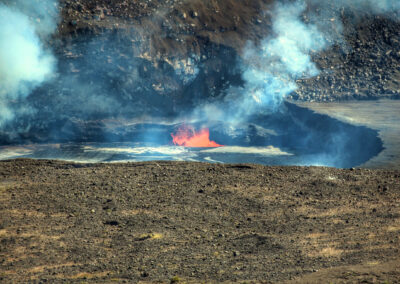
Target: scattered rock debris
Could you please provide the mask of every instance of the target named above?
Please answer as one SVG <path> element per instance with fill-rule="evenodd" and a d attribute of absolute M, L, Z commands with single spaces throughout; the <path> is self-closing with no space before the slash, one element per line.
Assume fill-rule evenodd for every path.
<path fill-rule="evenodd" d="M 396 283 L 400 278 L 400 203 L 400 172 L 395 170 L 341 169 L 318 167 L 270 167 L 258 165 L 239 165 L 178 162 L 153 162 L 114 164 L 77 164 L 55 161 L 20 159 L 0 162 L 0 279 L 2 283 L 67 281 L 73 283 L 89 282 L 94 283 L 115 281 L 136 282 L 140 281 L 174 283 L 268 281 L 272 282 L 295 281 L 306 283 L 337 282 L 365 282 Z M 105 203 L 114 205 L 115 210 L 102 210 Z M 199 188 L 204 188 L 204 192 L 199 195 Z"/>

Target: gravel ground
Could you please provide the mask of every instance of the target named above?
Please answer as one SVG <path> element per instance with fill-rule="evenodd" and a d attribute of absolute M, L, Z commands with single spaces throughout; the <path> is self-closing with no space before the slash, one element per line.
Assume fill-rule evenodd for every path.
<path fill-rule="evenodd" d="M 333 282 L 394 283 L 400 281 L 400 234 L 400 171 L 356 169 L 339 169 L 316 167 L 268 167 L 256 165 L 240 165 L 173 162 L 161 162 L 110 164 L 78 164 L 41 160 L 22 160 L 0 161 L 0 280 L 4 283 L 27 282 L 69 282 L 172 282 L 236 282 L 251 281 L 264 283 L 290 281 L 309 283 Z"/>

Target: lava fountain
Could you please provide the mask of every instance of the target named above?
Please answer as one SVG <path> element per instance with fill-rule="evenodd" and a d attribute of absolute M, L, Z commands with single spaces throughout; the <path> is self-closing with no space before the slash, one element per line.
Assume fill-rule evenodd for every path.
<path fill-rule="evenodd" d="M 204 128 L 196 132 L 196 131 L 193 127 L 185 125 L 178 129 L 176 134 L 171 133 L 172 138 L 175 145 L 187 147 L 220 147 L 224 146 L 210 140 L 210 134 L 208 128 Z"/>

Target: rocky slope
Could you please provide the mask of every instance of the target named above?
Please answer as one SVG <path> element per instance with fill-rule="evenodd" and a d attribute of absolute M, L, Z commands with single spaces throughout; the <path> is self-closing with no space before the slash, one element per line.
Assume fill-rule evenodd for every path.
<path fill-rule="evenodd" d="M 216 0 L 201 1 L 196 0 L 186 1 L 93 1 L 87 0 L 73 1 L 63 0 L 62 5 L 62 21 L 59 27 L 59 34 L 63 39 L 92 33 L 99 34 L 110 31 L 140 42 L 142 55 L 150 60 L 157 67 L 159 60 L 167 63 L 177 57 L 182 58 L 194 55 L 200 58 L 208 58 L 214 47 L 220 45 L 234 49 L 239 56 L 243 51 L 243 47 L 250 41 L 256 43 L 271 34 L 271 12 L 273 1 L 267 0 L 250 1 Z M 384 97 L 399 98 L 400 94 L 400 52 L 398 48 L 400 39 L 400 23 L 383 15 L 342 13 L 340 20 L 344 22 L 343 42 L 335 44 L 326 51 L 313 55 L 313 59 L 321 70 L 319 76 L 310 79 L 298 80 L 299 89 L 289 98 L 304 100 L 330 101 L 348 99 L 372 99 Z M 212 66 L 213 71 L 218 73 L 220 64 L 215 56 L 210 56 L 209 61 Z M 222 80 L 217 77 L 214 81 Z"/>

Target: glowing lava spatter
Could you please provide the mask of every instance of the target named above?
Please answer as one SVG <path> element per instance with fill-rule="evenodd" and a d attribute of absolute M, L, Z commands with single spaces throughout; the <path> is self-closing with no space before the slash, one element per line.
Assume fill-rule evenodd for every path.
<path fill-rule="evenodd" d="M 209 135 L 209 129 L 207 128 L 202 129 L 196 132 L 193 127 L 184 126 L 179 128 L 176 134 L 171 134 L 173 140 L 173 144 L 186 147 L 220 147 L 224 146 L 210 140 Z"/>

